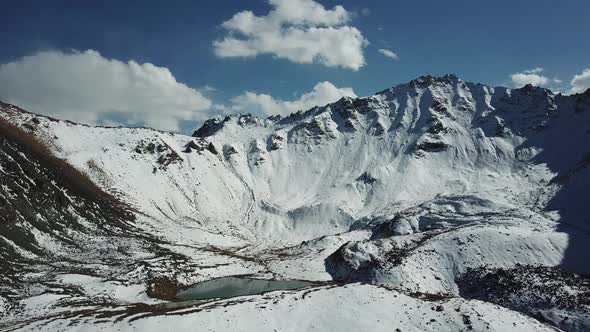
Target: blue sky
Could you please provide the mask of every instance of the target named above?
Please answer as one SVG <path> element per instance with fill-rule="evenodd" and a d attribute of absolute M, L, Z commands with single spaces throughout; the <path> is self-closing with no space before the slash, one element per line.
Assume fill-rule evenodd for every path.
<path fill-rule="evenodd" d="M 139 107 L 150 108 L 147 101 L 138 106 L 129 101 L 121 101 L 121 105 L 102 104 L 99 116 L 85 117 L 76 113 L 97 111 L 72 103 L 76 109 L 62 112 L 57 108 L 67 108 L 68 101 L 55 102 L 44 110 L 43 104 L 53 103 L 55 98 L 67 98 L 70 94 L 89 95 L 88 91 L 76 92 L 82 72 L 63 77 L 72 84 L 60 83 L 54 99 L 47 91 L 58 88 L 42 86 L 34 68 L 40 59 L 34 58 L 23 64 L 23 57 L 56 51 L 66 57 L 76 51 L 94 50 L 100 59 L 120 61 L 123 65 L 131 60 L 141 65 L 148 63 L 168 70 L 180 86 L 180 93 L 188 102 L 176 106 L 175 121 L 182 123 L 180 127 L 169 124 L 161 129 L 180 130 L 213 115 L 238 111 L 250 111 L 266 115 L 275 112 L 286 112 L 297 106 L 308 106 L 301 99 L 302 94 L 313 92 L 319 82 L 330 82 L 336 89 L 349 88 L 357 95 L 364 96 L 425 74 L 440 75 L 453 72 L 465 80 L 497 85 L 516 85 L 529 82 L 565 92 L 572 89 L 570 81 L 590 66 L 589 20 L 590 2 L 586 1 L 455 1 L 325 1 L 299 0 L 289 2 L 302 7 L 313 3 L 327 11 L 316 23 L 297 20 L 278 25 L 281 29 L 350 28 L 360 32 L 364 44 L 356 49 L 365 61 L 361 66 L 349 53 L 333 55 L 337 64 L 321 61 L 339 46 L 331 43 L 315 60 L 292 59 L 290 55 L 280 54 L 282 46 L 274 44 L 256 52 L 256 56 L 220 55 L 214 43 L 225 38 L 249 39 L 241 35 L 243 26 L 233 25 L 233 29 L 221 25 L 240 12 L 251 11 L 254 16 L 269 21 L 269 12 L 278 7 L 279 0 L 231 1 L 94 1 L 2 1 L 3 17 L 0 21 L 0 37 L 4 45 L 0 49 L 0 64 L 0 99 L 17 102 L 34 110 L 90 123 L 144 125 Z M 166 115 L 166 104 L 162 102 L 150 112 L 152 126 L 163 121 L 156 108 Z M 81 64 L 73 70 L 67 61 L 51 65 L 68 67 L 52 75 L 86 67 Z M 300 46 L 311 52 L 319 46 L 307 41 Z M 186 115 L 191 105 L 196 105 L 198 116 Z M 268 96 L 273 106 L 264 108 L 262 95 Z M 379 49 L 395 52 L 397 59 L 383 55 Z M 332 96 L 350 94 L 351 90 L 334 90 Z M 88 73 L 100 88 L 101 76 Z M 277 104 L 289 101 L 294 102 L 276 111 Z M 338 43 L 320 35 L 320 42 Z M 197 92 L 196 97 L 185 91 L 184 86 Z M 308 94 L 310 101 L 325 101 Z M 141 94 L 132 91 L 129 95 L 142 98 Z M 15 64 L 6 75 L 7 64 Z M 103 98 L 109 99 L 109 91 L 104 91 Z M 250 99 L 244 98 L 246 90 L 251 93 Z M 130 84 L 124 83 L 120 89 L 127 89 Z M 123 98 L 115 92 L 114 100 Z M 105 86 L 114 78 L 106 78 Z M 16 79 L 18 87 L 10 87 Z M 520 72 L 522 77 L 510 77 Z M 332 13 L 335 19 L 327 21 Z M 304 12 L 302 17 L 312 17 Z"/>

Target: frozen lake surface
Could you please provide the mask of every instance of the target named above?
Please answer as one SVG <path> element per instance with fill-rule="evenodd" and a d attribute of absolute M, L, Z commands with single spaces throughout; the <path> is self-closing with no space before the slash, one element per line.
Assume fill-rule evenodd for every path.
<path fill-rule="evenodd" d="M 176 297 L 180 300 L 202 300 L 218 298 L 229 298 L 238 296 L 251 295 L 278 290 L 291 290 L 303 288 L 316 285 L 314 282 L 298 280 L 274 280 L 256 279 L 240 277 L 223 277 L 198 283 L 191 287 L 178 292 Z"/>

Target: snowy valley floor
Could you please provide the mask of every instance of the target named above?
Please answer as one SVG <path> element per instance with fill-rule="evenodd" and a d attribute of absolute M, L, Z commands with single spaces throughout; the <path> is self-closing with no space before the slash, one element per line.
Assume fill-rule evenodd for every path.
<path fill-rule="evenodd" d="M 360 282 L 334 282 L 325 265 L 344 243 L 369 241 L 371 234 L 365 231 L 352 231 L 340 235 L 326 236 L 299 246 L 274 250 L 251 251 L 248 247 L 239 249 L 197 248 L 182 245 L 173 247 L 184 254 L 145 258 L 130 265 L 131 271 L 118 274 L 118 280 L 80 274 L 43 274 L 43 281 L 31 277 L 37 284 L 37 293 L 21 301 L 20 308 L 10 308 L 2 321 L 3 331 L 111 331 L 115 330 L 158 331 L 205 330 L 218 331 L 298 331 L 302 330 L 397 331 L 552 331 L 559 325 L 567 330 L 584 331 L 590 319 L 589 310 L 590 279 L 551 269 L 530 269 L 524 266 L 506 270 L 470 269 L 457 280 L 460 290 L 459 294 L 451 292 L 441 293 L 439 286 L 429 284 L 437 281 L 437 272 L 420 253 L 402 254 L 411 263 L 425 264 L 420 268 L 412 268 L 409 276 L 398 287 L 373 285 Z M 250 275 L 261 278 L 317 280 L 327 284 L 294 291 L 278 291 L 223 300 L 171 302 L 147 296 L 150 279 L 142 277 L 142 265 L 150 270 L 150 275 L 173 276 L 177 282 L 187 285 L 225 275 Z M 80 262 L 79 267 L 98 269 Z M 416 251 L 433 252 L 426 246 Z"/>
<path fill-rule="evenodd" d="M 244 297 L 232 300 L 206 302 L 186 308 L 167 310 L 155 307 L 137 306 L 125 308 L 84 308 L 25 326 L 24 330 L 45 330 L 49 331 L 66 330 L 95 331 L 132 330 L 176 331 L 185 330 L 241 331 L 300 331 L 305 330 L 394 331 L 552 331 L 553 329 L 529 317 L 494 305 L 475 300 L 469 301 L 457 298 L 447 299 L 423 299 L 383 288 L 369 285 L 352 284 L 340 286 L 328 286 L 293 292 L 275 292 L 259 296 Z"/>

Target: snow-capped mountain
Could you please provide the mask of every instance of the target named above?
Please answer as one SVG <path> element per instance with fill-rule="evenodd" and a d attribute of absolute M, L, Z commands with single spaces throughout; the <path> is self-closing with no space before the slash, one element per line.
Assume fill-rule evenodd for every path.
<path fill-rule="evenodd" d="M 46 157 L 14 137 L 2 137 L 0 171 L 1 246 L 7 269 L 0 299 L 4 305 L 4 322 L 22 328 L 66 329 L 69 323 L 84 329 L 186 327 L 196 320 L 213 329 L 293 329 L 286 317 L 297 317 L 302 327 L 400 330 L 551 330 L 555 328 L 573 331 L 590 330 L 590 271 L 585 254 L 590 246 L 590 208 L 586 202 L 590 191 L 590 93 L 567 96 L 531 86 L 510 89 L 465 82 L 453 75 L 441 77 L 426 76 L 364 98 L 342 98 L 339 102 L 282 117 L 259 118 L 244 114 L 209 120 L 190 137 L 148 129 L 90 127 L 28 113 L 13 105 L 1 104 L 0 118 L 45 144 L 57 160 L 63 160 L 95 184 L 99 199 L 72 185 Z M 153 289 L 158 280 L 167 280 L 174 288 L 217 277 L 246 274 L 266 278 L 310 280 L 328 282 L 310 290 L 282 291 L 167 310 L 155 309 L 164 297 Z"/>

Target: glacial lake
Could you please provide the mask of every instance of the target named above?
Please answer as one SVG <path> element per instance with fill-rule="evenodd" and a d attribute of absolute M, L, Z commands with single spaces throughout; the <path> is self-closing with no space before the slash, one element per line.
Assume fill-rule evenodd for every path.
<path fill-rule="evenodd" d="M 201 282 L 190 287 L 177 292 L 177 299 L 181 301 L 214 299 L 219 298 L 229 298 L 239 296 L 260 294 L 271 291 L 282 290 L 294 290 L 320 284 L 316 282 L 297 280 L 275 280 L 257 279 L 232 276 L 234 277 L 224 277 Z"/>

